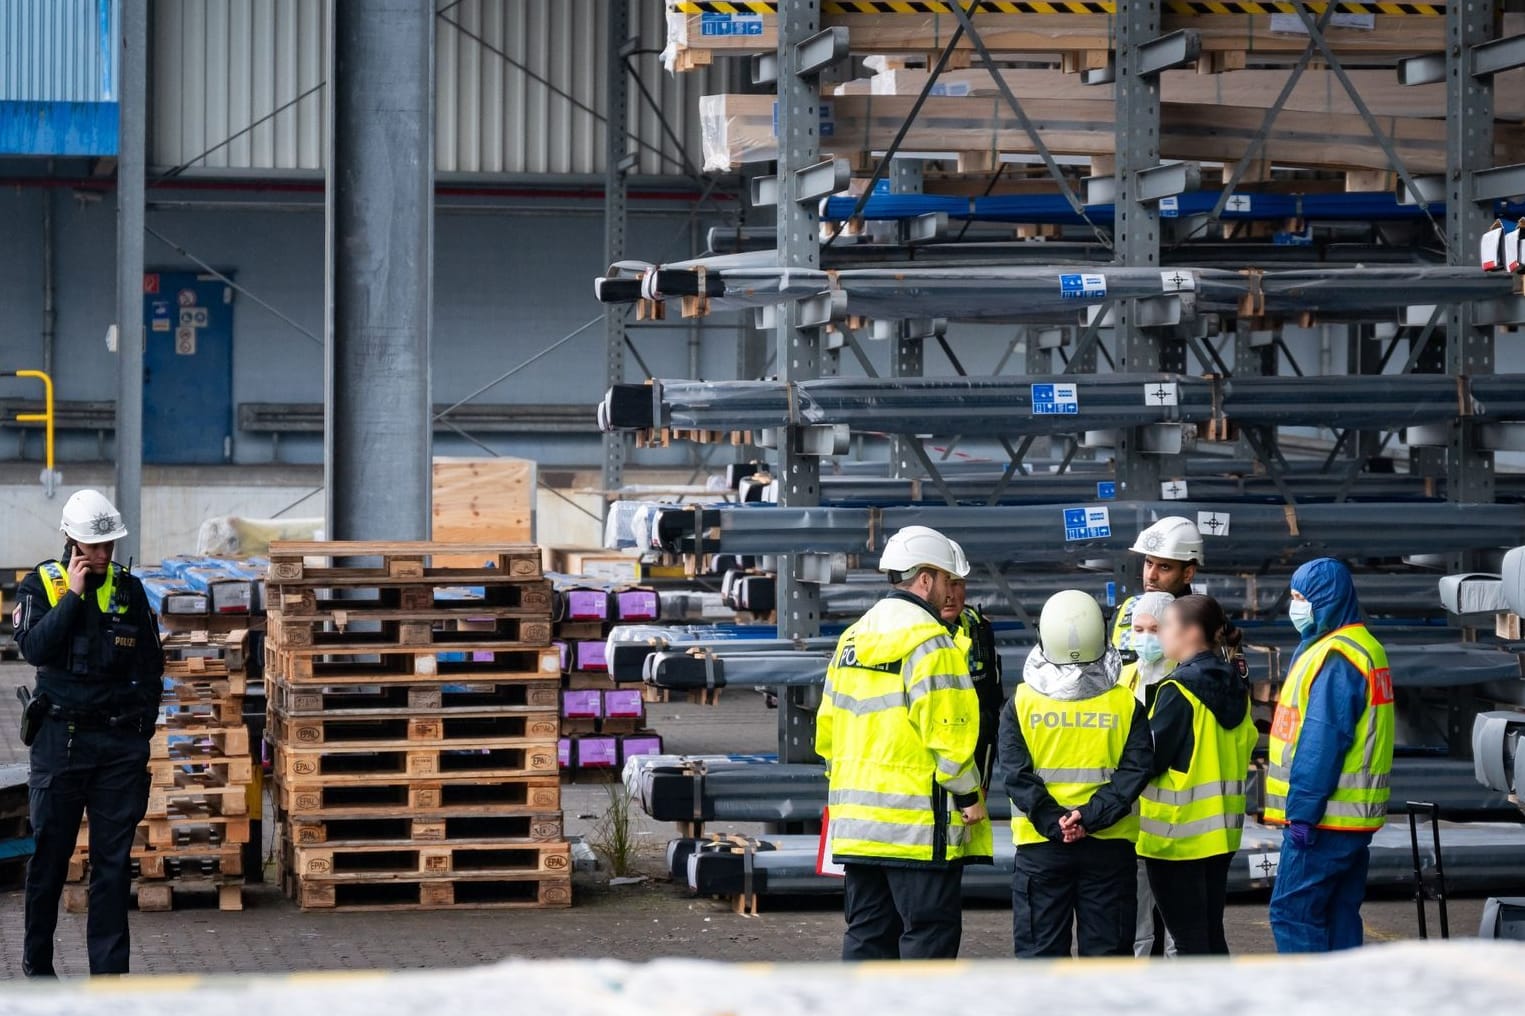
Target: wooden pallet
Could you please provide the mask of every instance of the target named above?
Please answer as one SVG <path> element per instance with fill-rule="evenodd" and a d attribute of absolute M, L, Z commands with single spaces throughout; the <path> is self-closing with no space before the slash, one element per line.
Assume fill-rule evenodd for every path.
<path fill-rule="evenodd" d="M 208 785 L 187 774 L 176 774 L 174 786 L 155 786 L 150 788 L 147 818 L 167 818 L 172 814 L 176 805 L 195 803 L 210 809 L 218 815 L 245 815 L 249 813 L 247 784 Z"/>
<path fill-rule="evenodd" d="M 277 587 L 292 585 L 373 587 L 427 579 L 443 585 L 481 585 L 541 578 L 541 560 L 538 548 L 528 545 L 337 541 L 317 542 L 284 541 L 271 544 L 267 585 Z M 495 562 L 495 568 L 430 567 L 429 559 L 434 555 L 470 555 Z M 334 566 L 333 559 L 380 558 L 381 564 L 374 566 Z"/>
<path fill-rule="evenodd" d="M 491 630 L 461 630 L 443 627 L 441 623 L 430 618 L 380 621 L 378 631 L 329 630 L 325 621 L 287 618 L 273 613 L 269 619 L 271 640 L 279 652 L 337 654 L 386 652 L 430 647 L 438 651 L 472 651 L 498 649 L 516 649 L 547 646 L 551 640 L 551 623 L 548 616 L 529 618 L 502 617 L 491 619 Z M 350 624 L 369 619 L 362 616 L 351 619 Z"/>
<path fill-rule="evenodd" d="M 177 752 L 206 750 L 211 749 L 223 757 L 250 757 L 250 737 L 248 728 L 242 725 L 224 727 L 196 726 L 188 725 L 177 727 L 159 727 L 150 741 L 150 759 L 168 759 L 176 757 Z"/>
<path fill-rule="evenodd" d="M 230 757 L 214 754 L 210 749 L 202 750 L 190 745 L 171 745 L 169 758 L 150 758 L 149 767 L 152 787 L 174 787 L 181 778 L 190 776 L 207 786 L 247 785 L 253 778 L 253 760 L 247 756 Z"/>
<path fill-rule="evenodd" d="M 227 696 L 195 695 L 189 690 L 177 688 L 165 694 L 161 702 L 165 710 L 163 729 L 173 729 L 191 726 L 212 727 L 231 727 L 243 723 L 244 696 L 231 695 Z"/>
<path fill-rule="evenodd" d="M 166 661 L 164 676 L 177 688 L 193 689 L 209 697 L 227 698 L 244 696 L 247 692 L 248 680 L 247 673 L 244 669 L 229 670 L 223 661 L 193 657 L 185 660 Z"/>
<path fill-rule="evenodd" d="M 559 702 L 560 681 L 549 678 L 509 683 L 473 682 L 462 684 L 400 684 L 375 687 L 294 687 L 280 680 L 271 681 L 267 690 L 271 707 L 289 717 L 320 716 L 393 716 L 414 712 L 447 715 L 457 712 L 521 711 L 527 709 L 556 709 Z"/>
<path fill-rule="evenodd" d="M 244 873 L 243 845 L 205 846 L 182 850 L 154 848 L 147 844 L 146 831 L 140 828 L 131 856 L 135 877 L 147 881 L 162 881 L 180 878 L 195 879 L 216 876 L 230 878 L 236 876 L 241 879 Z M 88 877 L 88 846 L 76 850 L 70 862 L 67 879 L 71 882 L 82 882 Z"/>
<path fill-rule="evenodd" d="M 283 781 L 335 783 L 396 783 L 398 778 L 467 777 L 497 780 L 557 772 L 556 742 L 528 741 L 518 744 L 462 740 L 447 747 L 414 747 L 398 750 L 379 750 L 370 746 L 329 746 L 319 750 L 296 749 L 276 741 L 275 771 Z"/>
<path fill-rule="evenodd" d="M 164 637 L 162 643 L 167 661 L 180 661 L 193 658 L 214 659 L 221 662 L 230 670 L 244 670 L 248 662 L 248 629 L 235 629 L 230 631 L 217 632 L 206 630 L 173 633 Z M 229 618 L 233 615 L 218 615 Z"/>
<path fill-rule="evenodd" d="M 266 645 L 266 675 L 273 679 L 301 685 L 357 685 L 412 684 L 431 679 L 459 683 L 501 683 L 519 680 L 559 677 L 561 671 L 559 650 L 553 647 L 508 650 L 490 646 L 483 650 L 492 653 L 492 659 L 457 661 L 438 659 L 438 650 L 397 650 L 380 653 L 373 649 L 369 655 L 380 659 L 361 659 L 355 654 L 341 654 L 338 659 L 322 660 L 320 651 L 283 652 Z M 453 652 L 471 652 L 472 646 L 451 647 Z"/>
<path fill-rule="evenodd" d="M 482 747 L 517 746 L 525 743 L 555 741 L 560 724 L 555 709 L 524 710 L 517 712 L 500 711 L 458 712 L 448 715 L 418 713 L 385 717 L 325 716 L 290 718 L 273 709 L 269 713 L 269 733 L 279 743 L 290 746 L 341 745 L 379 750 L 412 748 L 424 746 L 448 747 L 457 742 L 469 742 Z"/>
<path fill-rule="evenodd" d="M 282 828 L 288 830 L 290 841 L 297 846 L 310 846 L 375 842 L 465 842 L 548 843 L 564 841 L 563 817 L 560 812 L 533 814 L 481 813 L 482 809 L 470 809 L 458 815 L 446 811 L 426 816 L 339 818 L 289 813 L 281 815 Z"/>
<path fill-rule="evenodd" d="M 135 886 L 135 902 L 140 912 L 160 912 L 175 910 L 177 900 L 184 903 L 184 894 L 215 890 L 218 909 L 224 911 L 240 911 L 244 909 L 242 881 L 226 882 L 211 880 L 196 880 L 187 882 L 175 881 L 158 882 L 152 881 L 139 881 Z M 89 885 L 70 884 L 64 887 L 63 905 L 66 912 L 73 914 L 88 913 Z"/>
<path fill-rule="evenodd" d="M 476 875 L 566 874 L 571 870 L 570 848 L 566 842 L 546 843 L 454 842 L 380 841 L 317 846 L 287 845 L 288 869 L 301 878 L 318 878 L 328 881 L 369 881 L 383 877 L 408 880 L 461 874 Z"/>
<path fill-rule="evenodd" d="M 245 614 L 159 614 L 160 629 L 172 637 L 184 635 L 226 635 L 265 630 L 265 620 L 264 616 Z"/>
<path fill-rule="evenodd" d="M 436 910 L 445 909 L 541 909 L 570 907 L 572 900 L 572 885 L 569 877 L 528 874 L 521 877 L 458 877 L 422 880 L 395 878 L 343 882 L 312 879 L 288 879 L 287 891 L 303 910 L 318 909 L 362 911 Z"/>
<path fill-rule="evenodd" d="M 479 594 L 474 587 L 460 587 L 427 582 L 381 587 L 370 597 L 334 596 L 322 587 L 279 586 L 268 606 L 269 611 L 288 620 L 323 621 L 342 627 L 355 621 L 414 620 L 450 621 L 486 617 L 518 617 L 549 616 L 555 603 L 551 584 L 545 580 L 518 580 L 508 584 L 483 586 Z"/>
<path fill-rule="evenodd" d="M 420 818 L 462 815 L 533 813 L 553 811 L 560 808 L 560 789 L 556 776 L 552 773 L 486 783 L 469 777 L 380 780 L 369 783 L 277 779 L 273 785 L 278 805 L 282 810 L 312 820 L 393 817 L 403 813 Z"/>

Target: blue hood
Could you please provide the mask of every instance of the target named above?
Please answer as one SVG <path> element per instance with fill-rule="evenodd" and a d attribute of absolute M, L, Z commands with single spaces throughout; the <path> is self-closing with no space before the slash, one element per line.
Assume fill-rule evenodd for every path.
<path fill-rule="evenodd" d="M 1314 611 L 1314 626 L 1303 638 L 1304 645 L 1336 629 L 1360 622 L 1361 615 L 1352 577 L 1345 565 L 1333 558 L 1319 558 L 1304 564 L 1297 569 L 1290 582 L 1291 589 L 1299 593 L 1312 604 Z"/>

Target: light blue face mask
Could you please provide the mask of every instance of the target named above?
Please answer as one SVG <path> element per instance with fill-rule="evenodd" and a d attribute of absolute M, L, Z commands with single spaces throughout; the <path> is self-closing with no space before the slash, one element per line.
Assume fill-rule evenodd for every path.
<path fill-rule="evenodd" d="M 1314 626 L 1314 609 L 1312 604 L 1305 600 L 1292 600 L 1289 606 L 1288 612 L 1290 619 L 1300 634 L 1305 634 Z"/>
<path fill-rule="evenodd" d="M 1134 633 L 1131 640 L 1138 657 L 1144 662 L 1152 664 L 1159 663 L 1164 656 L 1161 642 L 1157 634 L 1145 632 L 1147 633 Z"/>

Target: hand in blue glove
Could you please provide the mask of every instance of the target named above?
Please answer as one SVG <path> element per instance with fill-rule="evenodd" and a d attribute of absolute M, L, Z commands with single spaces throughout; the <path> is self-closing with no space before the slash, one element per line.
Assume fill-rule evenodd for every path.
<path fill-rule="evenodd" d="M 1302 822 L 1291 822 L 1286 829 L 1286 839 L 1297 847 L 1306 849 L 1313 844 L 1315 837 L 1315 829 L 1312 825 Z"/>

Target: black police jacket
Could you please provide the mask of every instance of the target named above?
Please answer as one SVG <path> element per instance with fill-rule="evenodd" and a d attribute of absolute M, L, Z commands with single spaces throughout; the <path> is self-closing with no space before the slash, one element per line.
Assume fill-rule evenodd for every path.
<path fill-rule="evenodd" d="M 140 580 L 124 571 L 118 571 L 118 597 L 126 596 L 127 608 L 122 614 L 102 614 L 95 594 L 101 580 L 91 575 L 83 598 L 69 590 L 51 607 L 43 581 L 35 568 L 19 586 L 13 619 L 15 639 L 25 660 L 37 669 L 37 691 L 62 711 L 97 718 L 142 715 L 144 735 L 151 735 L 162 692 L 164 657 L 158 636 L 156 620 Z"/>

